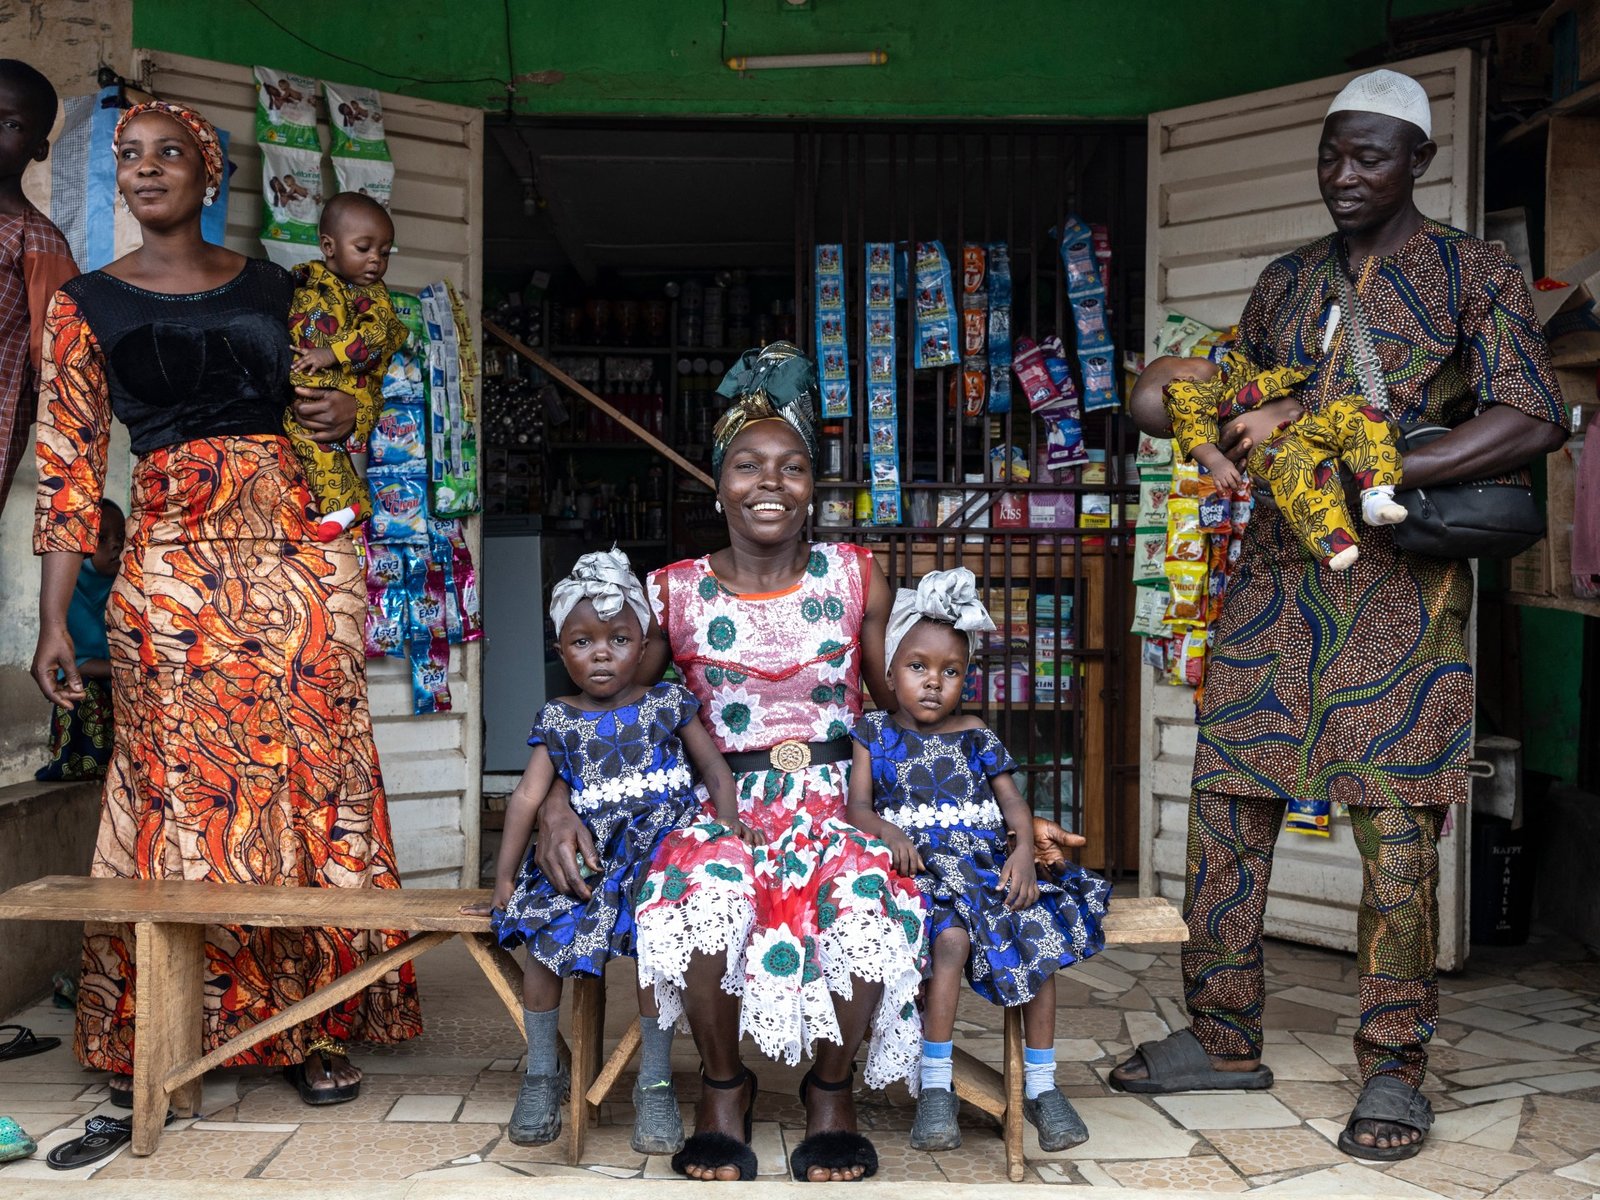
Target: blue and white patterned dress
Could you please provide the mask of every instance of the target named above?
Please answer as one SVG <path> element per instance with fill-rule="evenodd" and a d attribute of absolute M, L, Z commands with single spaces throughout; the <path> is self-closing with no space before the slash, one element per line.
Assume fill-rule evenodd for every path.
<path fill-rule="evenodd" d="M 492 914 L 492 928 L 501 945 L 508 949 L 526 943 L 530 955 L 560 977 L 576 974 L 601 976 L 610 957 L 635 957 L 634 896 L 658 844 L 668 832 L 691 825 L 699 813 L 691 772 L 678 732 L 697 712 L 700 704 L 691 693 L 677 684 L 661 683 L 650 688 L 636 703 L 610 710 L 585 711 L 557 699 L 542 707 L 528 741 L 531 746 L 546 745 L 558 777 L 569 783 L 572 808 L 591 833 L 600 859 L 587 879 L 593 895 L 585 902 L 558 893 L 538 869 L 530 850 L 505 909 Z"/>
<path fill-rule="evenodd" d="M 927 870 L 914 878 L 928 903 L 928 947 L 953 924 L 966 929 L 972 944 L 965 973 L 975 992 L 992 1003 L 1011 1008 L 1030 1001 L 1049 974 L 1099 951 L 1105 945 L 1102 924 L 1112 885 L 1074 864 L 1051 881 L 1039 882 L 1040 898 L 1033 906 L 1015 912 L 1006 908 L 998 880 L 1008 854 L 1008 832 L 989 780 L 1015 770 L 1015 763 L 996 735 L 986 727 L 927 736 L 902 728 L 887 712 L 873 711 L 860 718 L 851 735 L 870 751 L 875 812 L 905 832 L 918 851 Z"/>

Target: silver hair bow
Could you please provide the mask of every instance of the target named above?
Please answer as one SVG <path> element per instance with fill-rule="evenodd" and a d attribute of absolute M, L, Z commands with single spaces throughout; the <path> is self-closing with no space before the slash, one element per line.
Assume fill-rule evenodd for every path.
<path fill-rule="evenodd" d="M 996 626 L 978 594 L 975 575 L 968 568 L 958 568 L 930 572 L 921 579 L 916 589 L 899 589 L 887 623 L 885 659 L 886 669 L 892 662 L 899 645 L 911 628 L 924 619 L 945 623 L 968 635 L 969 654 L 977 649 L 979 632 L 994 630 Z"/>
<path fill-rule="evenodd" d="M 645 593 L 626 555 L 614 546 L 611 550 L 587 553 L 580 557 L 569 575 L 554 586 L 550 603 L 552 619 L 558 636 L 566 620 L 581 601 L 590 600 L 601 619 L 608 620 L 617 615 L 626 602 L 638 618 L 642 633 L 648 631 L 651 615 Z"/>

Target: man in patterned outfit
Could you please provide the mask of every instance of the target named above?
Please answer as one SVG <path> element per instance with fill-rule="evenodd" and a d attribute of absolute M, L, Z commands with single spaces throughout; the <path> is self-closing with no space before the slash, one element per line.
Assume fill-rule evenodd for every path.
<path fill-rule="evenodd" d="M 1213 642 L 1192 785 L 1185 912 L 1192 937 L 1181 955 L 1191 1027 L 1145 1045 L 1112 1073 L 1113 1087 L 1148 1093 L 1270 1087 L 1273 1075 L 1261 1062 L 1263 989 L 1261 937 L 1273 849 L 1289 800 L 1347 804 L 1364 874 L 1358 921 L 1359 1023 L 1354 1044 L 1364 1087 L 1339 1144 L 1347 1153 L 1374 1160 L 1416 1155 L 1433 1115 L 1420 1089 L 1437 1012 L 1437 840 L 1449 805 L 1465 801 L 1474 691 L 1464 638 L 1473 585 L 1469 563 L 1415 555 L 1397 548 L 1390 528 L 1368 530 L 1356 566 L 1335 575 L 1307 556 L 1260 486 L 1257 507 Z M 1428 99 L 1415 79 L 1382 69 L 1353 80 L 1333 102 L 1323 128 L 1317 166 L 1320 191 L 1338 231 L 1276 260 L 1262 273 L 1240 321 L 1239 347 L 1258 367 L 1307 367 L 1312 373 L 1296 392 L 1231 422 L 1220 443 L 1236 462 L 1284 423 L 1337 397 L 1379 391 L 1372 376 L 1363 387 L 1353 322 L 1340 319 L 1341 270 L 1370 334 L 1395 420 L 1449 425 L 1451 433 L 1404 456 L 1402 489 L 1506 475 L 1563 444 L 1568 421 L 1524 278 L 1503 251 L 1420 214 L 1412 190 L 1435 156 Z M 1147 369 L 1132 399 L 1135 419 L 1146 433 L 1168 436 L 1161 391 L 1173 379 L 1210 373 L 1190 360 L 1162 359 Z"/>

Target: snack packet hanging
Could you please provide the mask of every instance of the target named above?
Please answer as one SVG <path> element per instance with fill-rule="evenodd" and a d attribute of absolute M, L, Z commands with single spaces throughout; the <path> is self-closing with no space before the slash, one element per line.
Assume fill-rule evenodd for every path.
<path fill-rule="evenodd" d="M 814 258 L 816 329 L 816 339 L 822 397 L 821 416 L 825 418 L 849 417 L 852 409 L 846 327 L 845 286 L 841 244 L 818 244 Z"/>
<path fill-rule="evenodd" d="M 1072 377 L 1066 351 L 1060 336 L 1051 333 L 1040 341 L 1039 348 L 1044 357 L 1045 366 L 1060 397 L 1056 405 L 1047 405 L 1040 411 L 1042 415 L 1047 415 L 1059 409 L 1062 416 L 1080 417 L 1077 387 Z"/>
<path fill-rule="evenodd" d="M 1197 499 L 1174 496 L 1169 501 L 1167 508 L 1167 559 L 1177 562 L 1207 563 L 1208 549 L 1206 536 L 1199 528 L 1199 504 Z"/>
<path fill-rule="evenodd" d="M 1154 437 L 1148 434 L 1141 434 L 1137 443 L 1136 462 L 1141 469 L 1147 466 L 1158 466 L 1171 463 L 1173 456 L 1171 439 Z"/>
<path fill-rule="evenodd" d="M 1008 247 L 1003 243 L 992 243 L 987 248 L 989 307 L 988 311 L 987 354 L 989 385 L 988 408 L 990 413 L 997 414 L 1011 411 L 1011 326 L 1012 282 Z"/>
<path fill-rule="evenodd" d="M 958 363 L 954 325 L 951 274 L 943 243 L 936 240 L 917 243 L 915 278 L 915 365 L 917 369 L 954 366 Z"/>
<path fill-rule="evenodd" d="M 426 480 L 414 474 L 398 473 L 389 468 L 369 469 L 368 482 L 373 501 L 373 512 L 369 540 L 375 542 L 426 544 Z"/>
<path fill-rule="evenodd" d="M 1172 494 L 1185 497 L 1198 498 L 1202 492 L 1200 468 L 1190 459 L 1175 459 L 1172 468 Z"/>
<path fill-rule="evenodd" d="M 1149 637 L 1162 637 L 1168 632 L 1165 621 L 1168 599 L 1167 586 L 1164 581 L 1160 583 L 1139 583 L 1135 589 L 1133 622 L 1130 631 L 1134 636 Z"/>
<path fill-rule="evenodd" d="M 390 153 L 386 141 L 381 100 L 376 90 L 323 80 L 323 87 L 330 119 L 331 135 L 330 154 L 335 158 L 362 158 L 390 162 Z"/>
<path fill-rule="evenodd" d="M 1046 367 L 1043 352 L 1033 340 L 1025 336 L 1015 338 L 1012 365 L 1030 409 L 1038 411 L 1061 399 L 1060 391 Z"/>
<path fill-rule="evenodd" d="M 1331 837 L 1331 802 L 1327 800 L 1312 800 L 1290 799 L 1287 804 L 1284 827 L 1289 831 L 1314 836 Z"/>
<path fill-rule="evenodd" d="M 1143 527 L 1165 526 L 1167 504 L 1172 494 L 1172 479 L 1169 474 L 1141 473 L 1140 482 L 1140 507 L 1136 525 Z"/>
<path fill-rule="evenodd" d="M 1167 555 L 1167 531 L 1164 525 L 1158 527 L 1136 528 L 1134 536 L 1134 553 L 1133 578 L 1136 583 L 1158 581 L 1164 581 Z"/>
<path fill-rule="evenodd" d="M 1046 418 L 1046 466 L 1053 471 L 1078 466 L 1089 461 L 1089 453 L 1084 444 L 1081 422 L 1076 418 L 1051 416 Z"/>
<path fill-rule="evenodd" d="M 323 189 L 320 151 L 273 144 L 262 144 L 263 198 L 263 220 L 260 237 L 269 260 L 287 268 L 312 260 L 320 255 L 318 227 L 323 200 Z"/>

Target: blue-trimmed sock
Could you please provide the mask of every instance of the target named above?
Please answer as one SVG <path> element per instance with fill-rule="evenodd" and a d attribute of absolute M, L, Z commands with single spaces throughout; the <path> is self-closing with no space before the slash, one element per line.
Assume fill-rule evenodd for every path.
<path fill-rule="evenodd" d="M 1055 1087 L 1055 1053 L 1053 1048 L 1036 1049 L 1024 1046 L 1024 1087 L 1026 1099 L 1033 1100 Z"/>
<path fill-rule="evenodd" d="M 920 1085 L 922 1089 L 952 1089 L 952 1061 L 953 1041 L 935 1042 L 924 1040 L 920 1068 Z"/>

